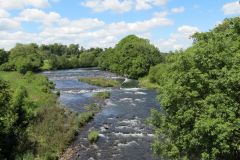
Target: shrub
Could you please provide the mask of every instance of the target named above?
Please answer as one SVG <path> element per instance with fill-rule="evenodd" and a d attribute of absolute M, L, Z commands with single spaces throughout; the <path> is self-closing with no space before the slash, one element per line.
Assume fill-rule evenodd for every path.
<path fill-rule="evenodd" d="M 93 119 L 94 115 L 94 113 L 90 111 L 86 112 L 84 112 L 79 114 L 78 119 L 78 123 L 79 127 L 82 127 L 83 126 L 91 120 Z"/>
<path fill-rule="evenodd" d="M 95 103 L 94 103 L 92 104 L 91 104 L 85 107 L 85 109 L 88 111 L 92 111 L 90 112 L 96 113 L 100 111 L 100 106 Z"/>
<path fill-rule="evenodd" d="M 100 92 L 93 95 L 93 97 L 101 99 L 109 99 L 110 97 L 110 92 L 104 91 L 106 92 Z"/>
<path fill-rule="evenodd" d="M 97 142 L 97 141 L 99 137 L 99 132 L 97 131 L 90 131 L 88 134 L 88 139 L 90 143 L 94 143 Z"/>

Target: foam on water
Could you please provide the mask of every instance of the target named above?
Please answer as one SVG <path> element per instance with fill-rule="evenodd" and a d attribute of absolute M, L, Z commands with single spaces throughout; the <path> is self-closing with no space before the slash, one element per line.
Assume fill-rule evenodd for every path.
<path fill-rule="evenodd" d="M 121 147 L 126 147 L 134 145 L 138 145 L 139 144 L 135 141 L 129 141 L 131 142 L 124 143 L 120 143 L 116 146 Z"/>
<path fill-rule="evenodd" d="M 116 132 L 118 133 L 114 132 L 112 134 L 118 137 L 129 138 L 129 137 L 134 138 L 142 138 L 147 136 L 142 133 L 128 133 Z"/>
<path fill-rule="evenodd" d="M 142 92 L 135 92 L 135 94 L 140 95 L 146 95 L 148 93 Z"/>

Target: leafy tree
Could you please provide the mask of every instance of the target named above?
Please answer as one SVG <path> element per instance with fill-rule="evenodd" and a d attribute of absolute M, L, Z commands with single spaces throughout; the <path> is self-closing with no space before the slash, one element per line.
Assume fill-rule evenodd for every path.
<path fill-rule="evenodd" d="M 171 159 L 200 159 L 204 160 L 227 159 L 240 159 L 240 99 L 240 86 L 239 82 L 240 78 L 240 31 L 240 17 L 227 19 L 220 25 L 209 32 L 203 33 L 197 33 L 193 36 L 194 40 L 193 46 L 185 51 L 176 55 L 171 56 L 165 64 L 158 66 L 165 68 L 158 71 L 153 71 L 157 73 L 158 77 L 152 79 L 160 85 L 160 94 L 158 97 L 163 109 L 162 113 L 153 109 L 151 116 L 150 122 L 155 128 L 156 134 L 156 138 L 152 146 L 155 154 Z"/>
<path fill-rule="evenodd" d="M 79 45 L 77 44 L 70 44 L 67 49 L 67 55 L 74 56 L 72 55 L 78 56 L 80 52 L 79 49 Z"/>
<path fill-rule="evenodd" d="M 2 65 L 2 64 L 7 62 L 8 60 L 8 54 L 5 50 L 1 49 L 0 50 L 0 65 Z"/>
<path fill-rule="evenodd" d="M 30 108 L 31 102 L 26 99 L 27 97 L 27 93 L 25 89 L 23 88 L 19 88 L 12 94 L 9 88 L 9 87 L 8 83 L 0 79 L 0 158 L 3 159 L 15 159 L 15 155 L 22 154 L 27 148 L 27 144 L 28 142 L 26 136 L 26 131 L 25 131 L 31 117 L 31 113 L 26 111 L 26 108 Z"/>
<path fill-rule="evenodd" d="M 97 63 L 95 60 L 95 56 L 94 53 L 89 52 L 91 53 L 85 52 L 81 54 L 79 60 L 79 65 L 82 67 L 90 67 L 97 66 L 96 62 Z"/>
<path fill-rule="evenodd" d="M 38 46 L 35 44 L 24 45 L 22 44 L 17 44 L 10 52 L 9 63 L 14 65 L 16 70 L 24 74 L 28 71 L 38 71 L 42 65 L 43 62 L 41 57 L 38 53 Z"/>
<path fill-rule="evenodd" d="M 123 39 L 118 43 L 114 49 L 110 49 L 105 51 L 100 57 L 99 61 L 99 65 L 101 68 L 109 70 L 117 73 L 123 75 L 125 75 L 131 78 L 138 78 L 146 75 L 148 72 L 151 66 L 153 66 L 162 61 L 163 61 L 163 58 L 158 49 L 152 45 L 150 43 L 148 40 L 140 38 L 134 35 L 129 35 Z"/>

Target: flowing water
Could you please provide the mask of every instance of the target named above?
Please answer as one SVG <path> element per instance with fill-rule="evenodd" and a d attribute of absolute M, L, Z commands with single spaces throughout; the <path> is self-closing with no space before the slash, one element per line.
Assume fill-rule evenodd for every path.
<path fill-rule="evenodd" d="M 84 106 L 88 105 L 96 101 L 92 96 L 95 93 L 103 91 L 111 91 L 111 98 L 107 100 L 101 112 L 96 115 L 93 121 L 86 125 L 73 143 L 71 147 L 74 148 L 74 152 L 70 159 L 87 160 L 151 160 L 156 159 L 152 154 L 150 144 L 153 139 L 153 135 L 151 129 L 145 125 L 145 119 L 149 116 L 151 108 L 155 107 L 158 109 L 160 108 L 159 104 L 156 100 L 156 95 L 155 91 L 139 88 L 134 85 L 136 81 L 125 79 L 118 77 L 114 74 L 96 69 L 76 69 L 72 70 L 51 71 L 42 73 L 45 75 L 52 81 L 56 83 L 56 88 L 61 91 L 60 102 L 72 110 L 78 112 L 83 111 Z M 106 78 L 119 79 L 117 80 L 127 82 L 123 84 L 131 84 L 132 88 L 121 88 L 119 89 L 103 88 L 91 85 L 78 81 L 79 77 L 95 77 L 97 76 L 102 76 Z M 87 139 L 87 133 L 92 130 L 96 130 L 100 132 L 100 137 L 96 144 L 90 144 Z M 129 85 L 123 85 L 129 87 Z"/>

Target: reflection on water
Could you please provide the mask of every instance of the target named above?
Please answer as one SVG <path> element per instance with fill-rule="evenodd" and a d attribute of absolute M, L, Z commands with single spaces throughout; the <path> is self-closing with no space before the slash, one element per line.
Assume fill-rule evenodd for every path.
<path fill-rule="evenodd" d="M 72 159 L 86 160 L 90 159 L 109 160 L 107 159 L 118 160 L 149 160 L 153 159 L 150 148 L 150 144 L 153 138 L 153 135 L 150 128 L 145 125 L 145 119 L 149 116 L 151 108 L 156 107 L 161 108 L 155 98 L 156 94 L 154 91 L 138 88 L 134 86 L 136 88 L 122 88 L 118 89 L 104 88 L 94 86 L 78 81 L 78 77 L 92 77 L 101 76 L 107 78 L 118 79 L 124 82 L 131 82 L 122 86 L 127 87 L 137 84 L 133 81 L 119 77 L 111 73 L 94 69 L 75 69 L 73 70 L 52 71 L 43 73 L 56 83 L 56 88 L 61 90 L 60 102 L 62 103 L 74 111 L 81 112 L 84 106 L 96 102 L 92 96 L 94 93 L 104 91 L 106 90 L 111 92 L 111 98 L 106 101 L 106 105 L 100 113 L 96 115 L 95 119 L 85 127 L 72 146 L 79 146 L 77 151 Z M 100 139 L 95 145 L 91 145 L 87 140 L 87 134 L 89 130 L 98 130 L 100 133 Z"/>

